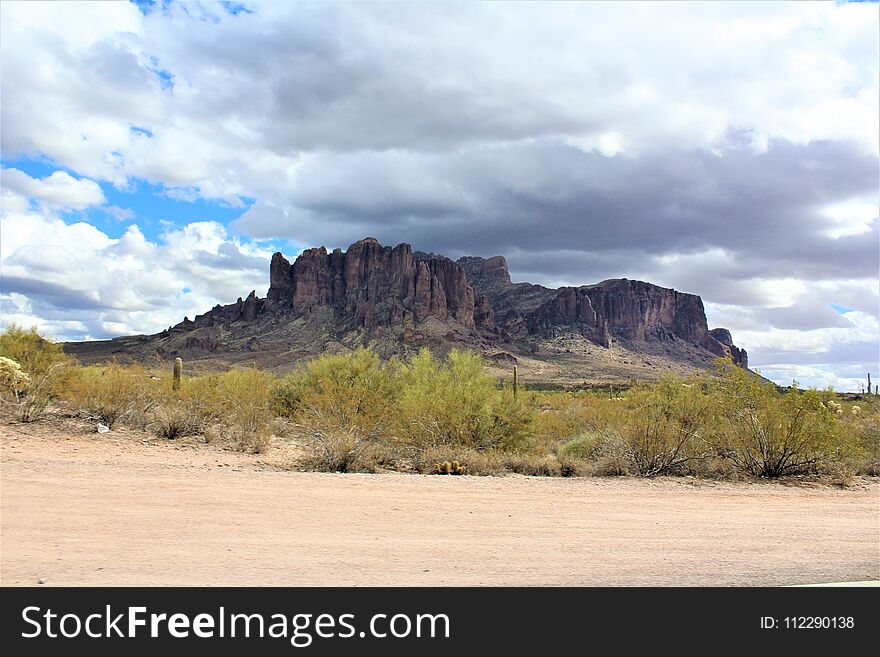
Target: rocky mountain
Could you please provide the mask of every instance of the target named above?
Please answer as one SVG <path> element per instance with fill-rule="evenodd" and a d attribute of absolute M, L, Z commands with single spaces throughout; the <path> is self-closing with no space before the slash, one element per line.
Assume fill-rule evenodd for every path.
<path fill-rule="evenodd" d="M 270 262 L 268 297 L 259 299 L 254 292 L 230 305 L 217 307 L 157 334 L 94 342 L 67 343 L 65 349 L 87 363 L 114 357 L 135 360 L 181 356 L 200 367 L 216 367 L 248 362 L 281 370 L 290 369 L 297 362 L 323 352 L 369 346 L 385 357 L 409 354 L 424 346 L 443 352 L 453 347 L 477 349 L 503 369 L 517 362 L 524 377 L 561 383 L 613 381 L 656 377 L 666 371 L 683 373 L 707 367 L 719 355 L 747 368 L 747 353 L 733 344 L 729 330 L 708 328 L 701 297 L 639 281 L 616 279 L 590 285 L 553 289 L 527 283 L 512 283 L 504 256 L 485 258 L 467 256 L 454 261 L 444 256 L 413 251 L 410 245 L 384 246 L 371 237 L 352 244 L 346 251 L 309 248 L 291 263 L 278 252 Z"/>

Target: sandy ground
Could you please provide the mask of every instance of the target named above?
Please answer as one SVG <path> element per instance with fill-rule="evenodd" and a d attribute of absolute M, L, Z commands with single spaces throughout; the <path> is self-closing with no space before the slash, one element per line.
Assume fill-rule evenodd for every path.
<path fill-rule="evenodd" d="M 683 479 L 660 480 L 448 477 L 405 475 L 339 475 L 279 471 L 284 452 L 256 456 L 224 451 L 214 446 L 146 439 L 143 434 L 116 431 L 102 435 L 28 425 L 0 425 L 0 499 L 2 506 L 0 585 L 19 585 L 131 585 L 779 585 L 880 579 L 880 487 L 876 480 L 859 480 L 851 487 L 701 482 Z"/>

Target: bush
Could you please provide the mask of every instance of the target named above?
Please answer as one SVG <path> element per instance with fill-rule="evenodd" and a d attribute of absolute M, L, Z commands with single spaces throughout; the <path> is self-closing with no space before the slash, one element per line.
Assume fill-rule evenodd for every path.
<path fill-rule="evenodd" d="M 843 414 L 842 430 L 852 445 L 852 450 L 849 456 L 849 466 L 855 474 L 875 476 L 880 475 L 880 403 L 875 399 L 870 402 L 861 402 L 857 412 L 853 413 L 853 408 Z"/>
<path fill-rule="evenodd" d="M 780 393 L 774 384 L 762 380 L 748 372 L 730 365 L 724 365 L 712 396 L 721 422 L 716 437 L 716 445 L 720 453 L 731 460 L 742 472 L 761 477 L 778 477 L 786 475 L 815 472 L 834 466 L 845 458 L 849 450 L 836 412 L 828 408 L 824 402 L 827 395 L 814 390 L 802 391 L 794 387 L 786 394 Z"/>
<path fill-rule="evenodd" d="M 650 477 L 670 473 L 677 467 L 692 459 L 701 457 L 704 438 L 702 432 L 707 426 L 711 413 L 709 401 L 702 391 L 701 381 L 694 379 L 687 383 L 672 377 L 667 377 L 652 385 L 633 388 L 619 406 L 621 412 L 617 420 L 615 430 L 610 436 L 612 440 L 622 438 L 623 453 L 631 468 L 637 474 Z"/>
<path fill-rule="evenodd" d="M 535 411 L 524 395 L 517 400 L 509 388 L 499 389 L 494 378 L 485 373 L 482 360 L 478 354 L 451 350 L 445 361 L 438 361 L 427 349 L 423 349 L 401 373 L 402 382 L 399 401 L 398 434 L 406 444 L 421 450 L 443 446 L 456 446 L 484 449 L 494 448 L 513 449 L 524 445 Z"/>
<path fill-rule="evenodd" d="M 363 348 L 348 354 L 326 355 L 313 360 L 273 386 L 271 393 L 273 406 L 276 412 L 297 422 L 319 426 L 322 430 L 333 427 L 346 431 L 355 431 L 365 436 L 374 434 L 388 425 L 394 413 L 398 394 L 397 363 L 382 364 L 377 355 Z"/>
<path fill-rule="evenodd" d="M 69 378 L 73 361 L 63 353 L 61 345 L 50 341 L 40 336 L 35 327 L 27 330 L 11 323 L 0 337 L 0 358 L 4 359 L 0 368 L 0 401 L 4 407 L 11 410 L 21 422 L 29 422 L 38 419 Z"/>
<path fill-rule="evenodd" d="M 123 366 L 115 361 L 105 366 L 93 366 L 77 369 L 77 375 L 69 383 L 63 392 L 63 398 L 71 408 L 103 423 L 111 429 L 119 420 L 128 419 L 137 424 L 146 424 L 147 415 L 157 404 L 157 386 L 149 374 L 143 367 L 136 365 Z"/>
<path fill-rule="evenodd" d="M 207 428 L 207 418 L 191 400 L 185 399 L 167 399 L 155 408 L 153 416 L 152 427 L 158 436 L 171 440 L 179 437 L 199 435 Z"/>
<path fill-rule="evenodd" d="M 39 335 L 36 328 L 25 329 L 14 324 L 10 324 L 0 336 L 0 355 L 16 362 L 29 377 L 44 375 L 57 364 L 71 364 L 68 356 L 64 354 L 62 345 L 51 341 Z"/>
<path fill-rule="evenodd" d="M 596 432 L 592 431 L 581 434 L 573 438 L 558 446 L 556 453 L 558 458 L 570 458 L 586 460 L 591 460 L 595 458 L 600 446 L 602 439 L 602 435 Z"/>
<path fill-rule="evenodd" d="M 300 437 L 308 451 L 301 465 L 308 470 L 327 472 L 350 472 L 359 471 L 368 465 L 362 459 L 370 444 L 369 438 L 365 437 L 356 427 L 343 428 L 330 422 L 322 427 L 315 424 L 302 425 Z"/>
<path fill-rule="evenodd" d="M 272 375 L 252 368 L 231 370 L 222 374 L 203 377 L 185 393 L 198 400 L 207 420 L 216 419 L 223 423 L 225 433 L 230 439 L 234 447 L 240 450 L 255 453 L 264 452 L 271 444 L 271 437 L 268 426 L 273 417 L 271 409 L 271 390 L 277 379 Z"/>

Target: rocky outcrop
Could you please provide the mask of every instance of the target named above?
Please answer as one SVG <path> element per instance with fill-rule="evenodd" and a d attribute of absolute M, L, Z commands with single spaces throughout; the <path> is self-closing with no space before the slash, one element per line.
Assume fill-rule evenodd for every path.
<path fill-rule="evenodd" d="M 555 327 L 579 326 L 584 335 L 594 342 L 607 348 L 611 346 L 611 335 L 609 331 L 607 319 L 604 315 L 604 306 L 600 306 L 600 312 L 597 311 L 590 296 L 586 292 L 586 288 L 561 288 L 555 297 L 541 306 L 525 319 L 530 333 L 542 333 L 547 337 L 552 337 Z"/>
<path fill-rule="evenodd" d="M 729 330 L 725 328 L 716 328 L 709 331 L 711 337 L 714 342 L 721 346 L 721 349 L 713 348 L 716 345 L 707 345 L 712 351 L 720 356 L 730 358 L 734 364 L 746 369 L 748 368 L 748 355 L 746 350 L 735 346 L 733 343 L 731 334 Z"/>
<path fill-rule="evenodd" d="M 641 341 L 671 341 L 680 340 L 702 347 L 719 356 L 731 358 L 735 364 L 747 368 L 747 355 L 745 351 L 734 346 L 730 332 L 725 329 L 716 329 L 709 331 L 702 301 L 699 296 L 681 292 L 644 282 L 625 279 L 617 279 L 578 288 L 561 288 L 553 299 L 543 304 L 526 318 L 530 333 L 540 332 L 550 337 L 558 327 L 577 327 L 588 339 L 604 347 L 610 347 L 614 338 Z"/>
<path fill-rule="evenodd" d="M 506 259 L 500 255 L 485 259 L 480 257 L 466 256 L 459 258 L 456 262 L 466 273 L 469 281 L 477 290 L 510 285 L 511 281 Z"/>
<path fill-rule="evenodd" d="M 692 360 L 695 352 L 707 364 L 713 356 L 724 356 L 747 368 L 747 352 L 735 346 L 727 329 L 708 329 L 701 297 L 631 279 L 607 280 L 597 284 L 553 289 L 527 283 L 513 283 L 504 256 L 485 257 L 465 256 L 455 262 L 441 255 L 413 251 L 409 245 L 383 246 L 375 238 L 365 238 L 343 249 L 308 248 L 291 263 L 280 252 L 272 256 L 269 275 L 270 285 L 266 299 L 259 299 L 254 290 L 245 298 L 184 321 L 155 336 L 190 349 L 211 353 L 269 351 L 282 332 L 284 346 L 300 355 L 318 347 L 314 340 L 350 345 L 378 339 L 384 354 L 398 353 L 412 346 L 427 344 L 434 347 L 461 343 L 487 352 L 534 354 L 550 349 L 556 336 L 580 335 L 593 344 L 609 349 L 615 344 L 667 343 L 652 348 L 654 353 L 682 353 Z"/>
<path fill-rule="evenodd" d="M 414 254 L 409 244 L 400 244 L 395 247 L 382 246 L 373 238 L 367 238 L 352 245 L 344 252 L 338 249 L 330 253 L 323 247 L 306 250 L 291 264 L 279 254 L 273 256 L 270 274 L 271 285 L 268 296 L 273 308 L 287 310 L 295 314 L 308 315 L 320 306 L 332 306 L 360 327 L 378 328 L 411 320 L 417 322 L 433 317 L 442 321 L 452 320 L 469 329 L 473 329 L 475 304 L 474 293 L 463 270 L 452 261 L 442 256 Z"/>
<path fill-rule="evenodd" d="M 224 306 L 218 305 L 202 315 L 197 315 L 193 321 L 186 318 L 179 324 L 167 330 L 171 332 L 187 331 L 202 328 L 229 324 L 240 321 L 253 321 L 262 313 L 269 303 L 269 299 L 261 299 L 256 296 L 255 290 L 250 293 L 246 299 L 238 298 L 236 303 Z"/>
<path fill-rule="evenodd" d="M 586 335 L 596 343 L 608 347 L 614 337 L 642 341 L 681 339 L 700 346 L 709 335 L 702 303 L 700 297 L 638 281 L 618 279 L 578 288 L 561 288 L 554 299 L 542 305 L 528 317 L 529 330 L 551 332 L 554 327 L 576 325 L 582 326 Z"/>

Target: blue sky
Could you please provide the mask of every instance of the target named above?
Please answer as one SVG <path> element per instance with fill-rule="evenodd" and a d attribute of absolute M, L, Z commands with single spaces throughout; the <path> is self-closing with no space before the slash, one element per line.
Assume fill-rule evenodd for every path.
<path fill-rule="evenodd" d="M 198 195 L 198 190 L 192 190 L 193 196 L 191 200 L 179 200 L 168 195 L 169 189 L 161 183 L 152 183 L 132 176 L 124 187 L 118 189 L 112 183 L 97 181 L 107 200 L 106 205 L 82 211 L 68 211 L 60 213 L 67 222 L 86 221 L 98 227 L 110 237 L 119 238 L 132 223 L 136 223 L 147 238 L 152 241 L 159 239 L 169 223 L 181 226 L 194 221 L 214 221 L 227 225 L 246 211 L 255 201 L 251 198 L 241 198 L 242 206 L 232 207 L 223 201 L 206 199 Z M 33 178 L 46 178 L 56 171 L 64 171 L 76 178 L 80 178 L 76 171 L 48 160 L 20 159 L 0 161 L 4 169 L 18 169 Z M 108 206 L 130 211 L 130 217 L 119 219 L 107 211 Z M 272 242 L 280 249 L 296 248 L 284 240 L 276 240 Z"/>
<path fill-rule="evenodd" d="M 880 371 L 878 159 L 878 5 L 859 3 L 419 3 L 388 5 L 368 3 L 170 2 L 134 3 L 1 3 L 3 51 L 0 247 L 2 321 L 32 324 L 57 339 L 91 339 L 154 331 L 268 285 L 268 260 L 276 249 L 293 258 L 305 246 L 344 247 L 366 235 L 452 256 L 505 254 L 514 279 L 550 285 L 578 285 L 615 277 L 641 279 L 703 296 L 710 325 L 728 327 L 756 367 L 778 382 L 856 387 L 867 371 Z"/>

